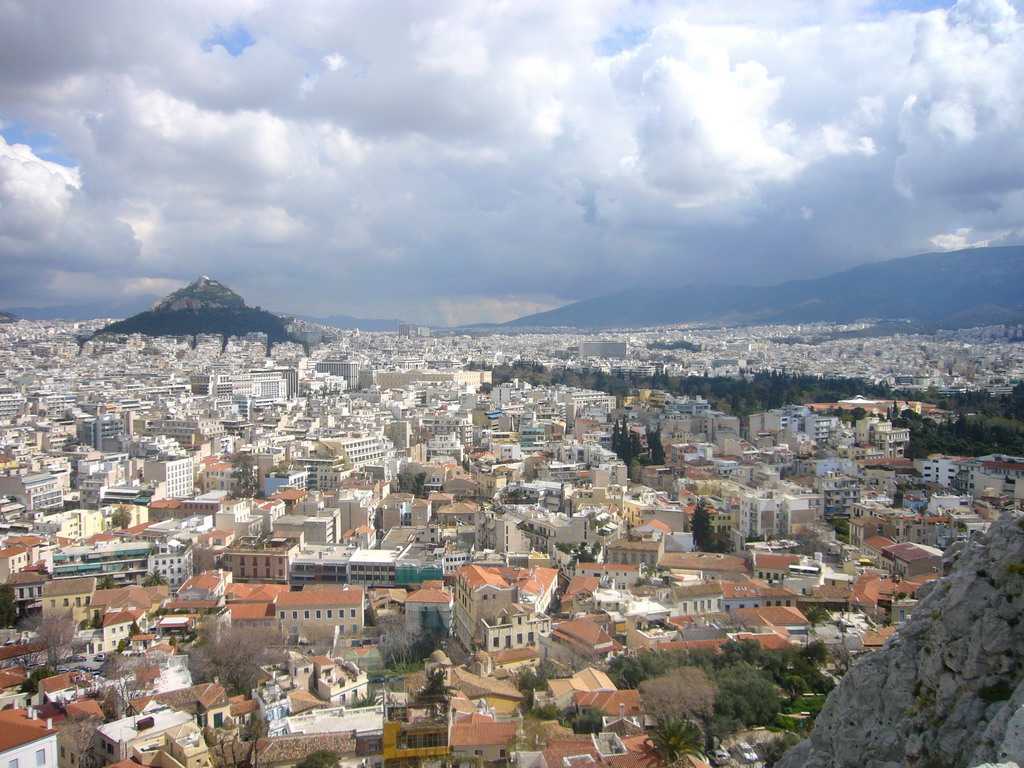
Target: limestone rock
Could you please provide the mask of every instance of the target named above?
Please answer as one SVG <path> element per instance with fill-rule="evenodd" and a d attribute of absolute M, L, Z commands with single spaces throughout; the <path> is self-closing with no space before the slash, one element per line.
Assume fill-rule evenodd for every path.
<path fill-rule="evenodd" d="M 1024 515 L 1008 512 L 985 533 L 948 551 L 940 579 L 929 586 L 915 612 L 882 649 L 857 661 L 830 696 L 808 739 L 788 752 L 778 764 L 782 768 L 971 768 L 987 763 L 1024 763 L 1024 625 L 1019 624 L 1024 603 Z"/>

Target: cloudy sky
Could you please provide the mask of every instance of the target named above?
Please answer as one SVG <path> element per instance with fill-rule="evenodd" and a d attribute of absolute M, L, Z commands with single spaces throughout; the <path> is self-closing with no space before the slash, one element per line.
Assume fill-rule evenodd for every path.
<path fill-rule="evenodd" d="M 1010 0 L 674 0 L 202 0 L 146 1 L 0 0 L 0 309 L 165 293 L 204 273 L 222 280 L 253 303 L 275 311 L 401 318 L 430 324 L 500 321 L 626 287 L 726 283 L 764 284 L 825 274 L 861 263 L 978 243 L 1007 244 L 1024 242 L 1024 14 Z"/>

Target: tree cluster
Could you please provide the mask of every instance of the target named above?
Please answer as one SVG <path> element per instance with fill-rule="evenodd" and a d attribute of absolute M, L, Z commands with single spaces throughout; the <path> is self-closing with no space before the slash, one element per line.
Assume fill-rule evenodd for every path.
<path fill-rule="evenodd" d="M 699 709 L 682 689 L 691 687 L 707 694 L 699 700 L 705 716 L 709 687 L 682 684 L 678 672 L 695 668 L 703 673 L 715 691 L 711 717 L 704 720 L 695 714 L 688 715 L 689 720 L 700 724 L 706 738 L 710 734 L 720 738 L 744 727 L 773 725 L 782 708 L 783 696 L 794 697 L 806 692 L 828 693 L 834 684 L 821 670 L 827 655 L 819 642 L 805 648 L 780 651 L 763 651 L 754 640 L 724 644 L 719 654 L 708 651 L 671 651 L 619 657 L 612 662 L 608 674 L 622 688 L 639 688 L 645 700 L 653 703 L 655 718 L 660 710 L 669 721 L 681 719 L 687 711 L 696 713 Z M 667 691 L 676 691 L 668 702 L 660 702 Z"/>
<path fill-rule="evenodd" d="M 415 497 L 420 498 L 426 498 L 427 494 L 425 486 L 426 477 L 426 473 L 422 472 L 414 474 L 410 472 L 404 472 L 397 475 L 398 492 L 411 494 Z"/>
<path fill-rule="evenodd" d="M 860 394 L 870 397 L 885 398 L 892 394 L 891 388 L 854 377 L 827 378 L 808 375 L 794 375 L 772 371 L 741 371 L 741 377 L 719 376 L 697 376 L 675 377 L 663 373 L 647 376 L 623 373 L 609 374 L 599 370 L 586 369 L 580 370 L 548 369 L 538 364 L 518 363 L 495 367 L 492 374 L 495 385 L 520 377 L 537 384 L 563 384 L 602 391 L 623 398 L 638 389 L 657 389 L 676 396 L 702 396 L 715 407 L 741 417 L 793 403 L 814 402 L 834 402 Z"/>
<path fill-rule="evenodd" d="M 619 421 L 614 422 L 611 440 L 611 449 L 628 467 L 635 458 L 636 460 L 647 453 L 638 432 L 629 428 L 625 415 Z"/>
<path fill-rule="evenodd" d="M 894 422 L 894 426 L 909 428 L 911 432 L 911 439 L 904 454 L 909 458 L 922 458 L 934 453 L 953 455 L 976 456 L 1000 453 L 1015 455 L 1024 455 L 1024 418 L 1014 418 L 1003 415 L 993 415 L 961 413 L 949 420 L 941 423 L 929 418 L 923 417 L 908 408 Z M 1007 398 L 1006 413 L 1016 413 L 1016 406 Z"/>

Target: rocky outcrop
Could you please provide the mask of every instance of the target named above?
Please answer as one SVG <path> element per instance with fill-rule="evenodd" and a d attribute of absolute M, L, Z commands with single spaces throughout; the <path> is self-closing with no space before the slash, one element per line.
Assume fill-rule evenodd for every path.
<path fill-rule="evenodd" d="M 789 751 L 778 765 L 782 768 L 966 768 L 987 763 L 1024 763 L 1024 626 L 1020 622 L 1024 598 L 1024 516 L 1010 512 L 993 524 L 987 533 L 951 548 L 943 562 L 943 576 L 917 593 L 924 596 L 910 620 L 902 626 L 883 649 L 857 661 L 830 696 L 808 739 Z"/>
<path fill-rule="evenodd" d="M 188 285 L 175 291 L 156 302 L 151 311 L 167 311 L 217 309 L 242 309 L 246 306 L 243 298 L 223 284 L 204 275 Z"/>

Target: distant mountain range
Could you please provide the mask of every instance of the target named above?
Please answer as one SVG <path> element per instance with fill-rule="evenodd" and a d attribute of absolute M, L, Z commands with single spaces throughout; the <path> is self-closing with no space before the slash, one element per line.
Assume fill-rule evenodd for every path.
<path fill-rule="evenodd" d="M 89 302 L 78 304 L 68 304 L 45 307 L 12 307 L 6 311 L 19 318 L 29 320 L 50 320 L 61 319 L 79 321 L 108 318 L 123 318 L 149 309 L 160 298 L 155 295 L 147 294 L 133 297 L 102 302 Z"/>
<path fill-rule="evenodd" d="M 1024 245 L 924 254 L 865 265 L 821 278 L 789 281 L 768 287 L 710 285 L 675 288 L 634 288 L 569 304 L 557 309 L 521 317 L 507 323 L 503 327 L 559 327 L 590 328 L 639 327 L 701 322 L 737 324 L 784 324 L 818 322 L 848 322 L 865 318 L 903 319 L 938 327 L 961 327 L 1017 321 L 1024 317 Z"/>
<path fill-rule="evenodd" d="M 152 308 L 108 325 L 97 331 L 95 335 L 141 333 L 149 336 L 212 334 L 227 336 L 259 332 L 265 333 L 270 342 L 287 341 L 286 327 L 291 318 L 283 318 L 261 309 L 247 306 L 244 299 L 225 285 L 205 275 L 188 285 L 169 294 L 155 303 Z"/>
<path fill-rule="evenodd" d="M 865 265 L 820 278 L 788 281 L 769 287 L 698 285 L 676 288 L 633 288 L 569 304 L 555 310 L 529 315 L 501 324 L 480 323 L 465 328 L 479 331 L 524 328 L 572 327 L 582 329 L 653 326 L 701 322 L 736 325 L 777 323 L 848 322 L 864 318 L 905 319 L 924 326 L 953 328 L 1024 320 L 1024 246 L 1009 246 L 924 254 Z M 79 320 L 146 315 L 155 329 L 158 325 L 150 313 L 166 303 L 186 299 L 193 284 L 162 299 L 147 295 L 128 299 L 41 308 L 14 307 L 1 314 L 32 320 L 62 319 Z M 294 314 L 296 318 L 338 328 L 376 332 L 397 330 L 398 319 L 368 319 L 339 314 L 321 318 Z M 235 297 L 224 307 L 207 311 L 235 313 L 241 306 L 252 312 L 263 311 L 245 307 L 243 299 L 216 281 L 212 281 Z"/>

